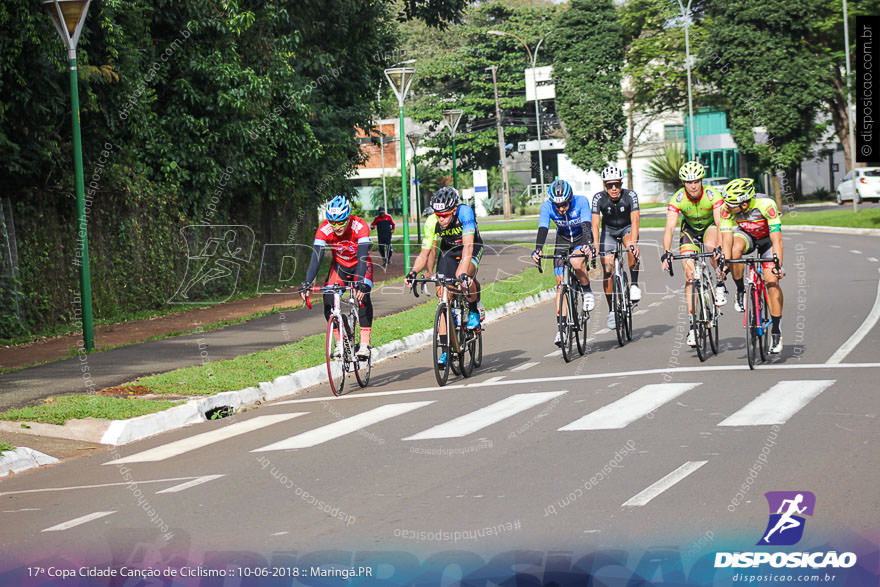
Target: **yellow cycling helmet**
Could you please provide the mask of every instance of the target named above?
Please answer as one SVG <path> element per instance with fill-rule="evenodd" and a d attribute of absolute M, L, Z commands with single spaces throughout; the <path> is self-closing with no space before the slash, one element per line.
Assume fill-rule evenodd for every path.
<path fill-rule="evenodd" d="M 728 183 L 724 188 L 723 200 L 730 206 L 737 206 L 750 200 L 755 196 L 754 180 L 750 178 L 739 178 Z"/>
<path fill-rule="evenodd" d="M 699 180 L 705 177 L 705 167 L 698 161 L 688 161 L 680 167 L 679 176 L 682 182 Z"/>

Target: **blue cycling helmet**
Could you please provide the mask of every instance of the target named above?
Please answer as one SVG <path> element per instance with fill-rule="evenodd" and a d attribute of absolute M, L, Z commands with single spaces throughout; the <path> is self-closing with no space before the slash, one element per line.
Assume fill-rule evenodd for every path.
<path fill-rule="evenodd" d="M 327 208 L 325 214 L 328 221 L 332 223 L 341 223 L 345 221 L 349 218 L 351 211 L 351 207 L 346 197 L 341 195 L 337 195 L 332 199 Z"/>
<path fill-rule="evenodd" d="M 548 191 L 549 198 L 555 206 L 560 206 L 569 202 L 572 198 L 572 189 L 569 183 L 564 180 L 557 179 L 550 184 Z"/>

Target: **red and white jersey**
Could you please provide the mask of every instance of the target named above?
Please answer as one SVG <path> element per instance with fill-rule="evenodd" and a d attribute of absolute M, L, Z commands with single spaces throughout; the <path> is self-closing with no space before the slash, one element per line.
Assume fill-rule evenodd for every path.
<path fill-rule="evenodd" d="M 369 225 L 362 219 L 352 214 L 348 227 L 341 237 L 336 236 L 329 222 L 325 219 L 319 226 L 315 235 L 314 246 L 326 246 L 333 251 L 333 261 L 345 267 L 351 268 L 357 266 L 357 246 L 361 243 L 370 243 L 369 234 Z"/>

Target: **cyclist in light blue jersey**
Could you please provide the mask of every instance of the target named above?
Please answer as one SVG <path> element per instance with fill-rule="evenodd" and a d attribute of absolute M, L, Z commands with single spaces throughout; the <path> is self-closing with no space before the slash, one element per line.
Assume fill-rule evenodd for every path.
<path fill-rule="evenodd" d="M 591 227 L 591 212 L 589 199 L 579 195 L 575 196 L 568 181 L 556 179 L 548 188 L 548 199 L 541 205 L 535 249 L 532 253 L 533 259 L 538 262 L 549 231 L 549 224 L 552 219 L 557 228 L 554 252 L 558 254 L 569 254 L 576 251 L 583 252 L 591 259 L 594 252 Z M 591 311 L 595 304 L 586 267 L 586 258 L 572 258 L 571 263 L 583 294 L 583 311 Z M 563 259 L 554 259 L 554 272 L 558 287 L 562 282 L 565 264 Z M 561 292 L 557 286 L 557 320 Z M 561 336 L 558 330 L 554 344 L 559 344 Z"/>

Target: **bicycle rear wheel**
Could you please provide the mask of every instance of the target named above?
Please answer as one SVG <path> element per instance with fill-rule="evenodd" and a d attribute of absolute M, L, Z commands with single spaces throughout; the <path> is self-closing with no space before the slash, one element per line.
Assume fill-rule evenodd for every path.
<path fill-rule="evenodd" d="M 448 381 L 450 366 L 452 359 L 448 344 L 445 345 L 440 343 L 440 324 L 448 324 L 447 316 L 448 308 L 442 304 L 437 307 L 434 324 L 433 347 L 433 362 L 436 380 L 441 387 Z M 437 362 L 443 353 L 446 353 L 446 360 L 442 365 Z M 447 327 L 447 342 L 450 334 Z"/>
<path fill-rule="evenodd" d="M 625 323 L 626 317 L 624 307 L 625 299 L 624 301 L 621 279 L 619 275 L 615 275 L 613 279 L 613 292 L 612 297 L 613 309 L 615 316 L 615 327 L 617 339 L 621 347 L 624 346 L 626 340 L 625 329 Z"/>
<path fill-rule="evenodd" d="M 583 296 L 579 289 L 572 288 L 571 293 L 572 306 L 569 310 L 570 314 L 573 318 L 571 321 L 572 326 L 571 330 L 575 340 L 578 352 L 581 356 L 585 353 L 586 347 L 586 333 L 582 326 L 582 315 L 586 313 L 582 310 Z"/>
<path fill-rule="evenodd" d="M 759 339 L 759 349 L 762 362 L 766 362 L 769 354 L 771 323 L 766 295 L 762 292 L 758 297 L 759 309 L 758 315 L 760 319 L 761 329 Z"/>
<path fill-rule="evenodd" d="M 480 326 L 475 332 L 475 339 L 470 347 L 470 351 L 472 354 L 474 368 L 478 368 L 482 365 L 483 352 L 482 329 Z"/>
<path fill-rule="evenodd" d="M 706 322 L 706 315 L 702 290 L 703 286 L 702 281 L 695 281 L 692 285 L 691 299 L 693 312 L 691 325 L 694 330 L 695 336 L 695 347 L 698 357 L 701 362 L 705 361 L 708 355 L 707 349 Z"/>
<path fill-rule="evenodd" d="M 570 291 L 567 288 L 563 290 L 560 299 L 558 325 L 561 338 L 560 345 L 565 362 L 571 361 L 573 357 L 572 324 L 570 319 L 571 305 Z"/>
<path fill-rule="evenodd" d="M 329 381 L 333 393 L 337 396 L 341 395 L 344 389 L 346 373 L 344 329 L 338 316 L 331 316 L 327 326 L 325 350 L 326 350 L 326 359 Z"/>
<path fill-rule="evenodd" d="M 466 378 L 471 376 L 474 366 L 474 354 L 473 349 L 474 337 L 474 333 L 467 329 L 467 321 L 465 318 L 468 314 L 465 307 L 462 311 L 462 318 L 458 329 L 459 357 L 459 366 L 462 376 Z"/>
<path fill-rule="evenodd" d="M 747 358 L 750 369 L 754 369 L 756 358 L 758 352 L 757 347 L 759 343 L 757 320 L 758 321 L 755 295 L 756 293 L 754 285 L 749 285 L 746 293 L 747 297 L 746 304 L 746 338 Z"/>
<path fill-rule="evenodd" d="M 356 378 L 360 387 L 363 388 L 367 386 L 369 382 L 371 374 L 371 362 L 372 358 L 370 354 L 366 360 L 360 360 L 356 353 L 353 359 L 355 363 L 355 372 Z M 354 339 L 356 343 L 353 348 L 360 350 L 362 342 L 361 342 L 359 325 L 356 322 L 354 328 L 355 328 Z"/>

